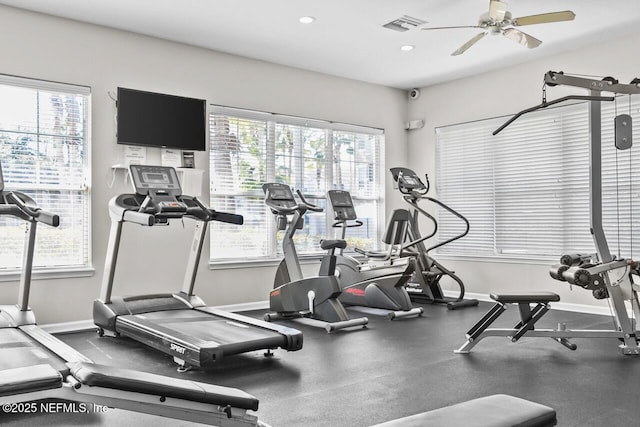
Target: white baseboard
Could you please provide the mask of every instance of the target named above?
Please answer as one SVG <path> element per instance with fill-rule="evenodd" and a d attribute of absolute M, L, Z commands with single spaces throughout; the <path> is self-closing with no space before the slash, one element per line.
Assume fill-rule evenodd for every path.
<path fill-rule="evenodd" d="M 595 306 L 591 305 L 559 302 L 553 302 L 550 306 L 552 310 L 556 310 L 600 315 L 611 316 L 611 313 L 608 307 Z M 471 293 L 467 292 L 465 294 L 465 299 L 476 299 L 485 302 L 496 302 L 487 294 Z M 452 297 L 458 297 L 458 291 L 444 291 L 444 295 Z"/>

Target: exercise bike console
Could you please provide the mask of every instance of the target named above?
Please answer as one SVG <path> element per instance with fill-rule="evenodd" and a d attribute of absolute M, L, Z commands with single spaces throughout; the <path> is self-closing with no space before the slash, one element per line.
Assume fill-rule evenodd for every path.
<path fill-rule="evenodd" d="M 357 220 L 357 216 L 351 196 L 348 191 L 340 190 L 329 190 L 327 193 L 331 206 L 333 210 L 336 223 L 334 223 L 334 227 L 339 226 L 338 223 L 344 221 L 356 221 L 358 226 L 363 225 L 361 221 Z"/>

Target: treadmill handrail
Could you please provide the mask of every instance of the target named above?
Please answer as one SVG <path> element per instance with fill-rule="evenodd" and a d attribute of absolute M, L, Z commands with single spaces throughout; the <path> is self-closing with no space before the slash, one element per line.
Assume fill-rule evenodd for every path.
<path fill-rule="evenodd" d="M 243 225 L 243 216 L 238 214 L 219 211 L 208 207 L 195 196 L 181 196 L 181 200 L 187 204 L 187 216 L 192 216 L 203 221 L 215 221 L 239 225 Z M 191 201 L 196 206 L 189 206 Z"/>
<path fill-rule="evenodd" d="M 145 197 L 144 201 L 137 206 L 131 205 L 126 205 L 121 201 L 128 197 L 135 199 L 140 196 L 132 193 L 128 193 L 113 197 L 109 203 L 110 210 L 117 220 L 126 222 L 130 222 L 147 226 L 152 226 L 157 223 L 156 219 L 165 218 L 173 218 L 188 217 L 205 222 L 212 221 L 216 221 L 239 225 L 243 225 L 243 216 L 238 214 L 230 213 L 219 211 L 209 208 L 196 197 L 183 195 L 177 200 L 187 206 L 186 209 L 177 216 L 175 212 L 172 212 L 173 216 L 155 212 L 151 207 L 145 206 L 145 202 L 149 200 L 149 196 Z"/>
<path fill-rule="evenodd" d="M 36 206 L 32 206 L 31 203 L 36 203 L 28 196 L 19 192 L 7 192 L 4 199 L 11 204 L 9 205 L 0 205 L 0 215 L 11 215 L 30 222 L 38 221 L 54 227 L 59 226 L 60 221 L 58 215 L 44 210 Z M 7 209 L 8 206 L 13 206 L 13 209 Z"/>
<path fill-rule="evenodd" d="M 151 214 L 144 213 L 133 210 L 125 210 L 122 215 L 122 220 L 126 222 L 130 222 L 142 225 L 153 226 L 155 222 L 155 216 Z"/>

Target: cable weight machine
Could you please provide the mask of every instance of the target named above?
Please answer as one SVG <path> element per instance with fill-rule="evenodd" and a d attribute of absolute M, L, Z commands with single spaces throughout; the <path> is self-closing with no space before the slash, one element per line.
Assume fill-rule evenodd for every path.
<path fill-rule="evenodd" d="M 640 94 L 640 79 L 634 79 L 628 84 L 622 84 L 610 77 L 599 80 L 550 71 L 545 74 L 542 103 L 518 113 L 493 132 L 497 134 L 522 115 L 556 104 L 571 100 L 588 100 L 590 167 L 589 179 L 590 201 L 590 228 L 596 251 L 594 255 L 566 255 L 561 258 L 561 263 L 552 267 L 550 273 L 553 278 L 591 290 L 596 299 L 609 299 L 614 328 L 610 330 L 568 330 L 563 323 L 556 329 L 535 329 L 535 323 L 548 311 L 550 302 L 560 301 L 558 294 L 548 292 L 497 294 L 490 295 L 497 302 L 466 334 L 467 340 L 455 353 L 468 353 L 482 339 L 488 336 L 506 336 L 514 342 L 525 336 L 534 337 L 550 337 L 572 350 L 577 349 L 569 338 L 618 338 L 621 342 L 619 348 L 622 355 L 640 355 L 636 319 L 640 317 L 640 309 L 637 292 L 640 288 L 633 281 L 632 274 L 639 275 L 638 263 L 630 259 L 616 258 L 610 251 L 603 225 L 602 168 L 602 102 L 615 101 L 615 96 L 602 96 L 603 92 L 628 95 Z M 631 115 L 623 114 L 615 117 L 615 145 L 618 150 L 630 149 L 632 145 Z M 512 328 L 488 328 L 504 311 L 509 304 L 518 304 L 521 320 Z M 589 95 L 571 95 L 547 102 L 546 97 L 546 87 L 565 86 L 589 90 Z M 627 302 L 631 305 L 632 315 L 627 312 Z"/>

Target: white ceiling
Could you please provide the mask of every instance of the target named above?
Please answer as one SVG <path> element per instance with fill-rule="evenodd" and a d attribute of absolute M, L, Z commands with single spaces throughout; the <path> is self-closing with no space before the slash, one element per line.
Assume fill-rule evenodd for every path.
<path fill-rule="evenodd" d="M 0 0 L 2 4 L 134 32 L 261 60 L 402 89 L 421 87 L 535 59 L 640 31 L 640 0 L 505 0 L 513 17 L 572 9 L 577 14 L 574 21 L 533 25 L 519 28 L 544 42 L 539 48 L 529 50 L 502 36 L 485 37 L 461 56 L 451 57 L 451 53 L 481 31 L 474 28 L 422 31 L 420 27 L 439 26 L 476 25 L 480 15 L 488 11 L 489 0 L 182 0 Z M 421 19 L 429 23 L 405 32 L 396 32 L 381 26 L 404 15 Z M 300 16 L 313 16 L 317 21 L 306 26 L 298 22 Z M 407 44 L 416 46 L 412 52 L 401 52 L 400 47 Z"/>

